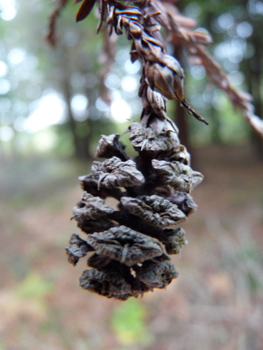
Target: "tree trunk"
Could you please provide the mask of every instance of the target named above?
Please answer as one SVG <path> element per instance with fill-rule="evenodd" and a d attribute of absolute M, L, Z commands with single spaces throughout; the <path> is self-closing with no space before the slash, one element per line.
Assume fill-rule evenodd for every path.
<path fill-rule="evenodd" d="M 77 122 L 74 117 L 74 113 L 71 107 L 71 98 L 72 98 L 70 82 L 70 75 L 65 74 L 62 84 L 62 89 L 66 104 L 66 110 L 68 118 L 68 123 L 70 131 L 72 135 L 74 148 L 74 152 L 75 156 L 81 159 L 88 159 L 88 160 L 92 159 L 92 155 L 90 153 L 90 142 L 92 134 L 92 121 L 88 119 L 83 124 L 83 128 L 85 127 L 87 129 L 86 133 L 84 128 L 81 131 L 81 126 L 80 122 Z M 67 70 L 64 71 L 67 72 Z"/>

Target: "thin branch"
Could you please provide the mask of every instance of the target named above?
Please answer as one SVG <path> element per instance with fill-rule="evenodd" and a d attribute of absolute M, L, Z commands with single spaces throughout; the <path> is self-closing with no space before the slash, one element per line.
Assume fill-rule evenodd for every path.
<path fill-rule="evenodd" d="M 155 4 L 156 9 L 160 9 L 162 13 L 162 16 L 167 16 L 169 19 L 169 27 L 166 28 L 172 31 L 172 39 L 175 44 L 181 44 L 187 49 L 189 56 L 189 62 L 194 60 L 195 64 L 203 65 L 207 73 L 213 84 L 225 92 L 232 103 L 234 107 L 238 108 L 247 122 L 252 128 L 256 132 L 263 138 L 263 120 L 254 114 L 254 107 L 252 103 L 253 97 L 247 93 L 238 90 L 231 84 L 228 76 L 215 61 L 204 47 L 212 42 L 210 35 L 208 33 L 195 31 L 190 28 L 196 26 L 195 21 L 190 18 L 185 17 L 180 14 L 175 6 L 167 2 L 162 3 L 158 0 L 152 0 Z"/>
<path fill-rule="evenodd" d="M 60 0 L 56 1 L 56 7 L 52 14 L 50 16 L 49 20 L 48 33 L 46 37 L 46 38 L 48 42 L 51 46 L 55 47 L 57 43 L 57 36 L 56 29 L 57 19 L 59 16 L 62 10 L 67 4 L 69 0 Z"/>

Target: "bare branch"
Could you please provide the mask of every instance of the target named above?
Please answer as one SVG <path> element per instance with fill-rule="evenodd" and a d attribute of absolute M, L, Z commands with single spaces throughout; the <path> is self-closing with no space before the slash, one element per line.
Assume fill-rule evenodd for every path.
<path fill-rule="evenodd" d="M 70 1 L 68 0 L 57 0 L 56 3 L 56 7 L 52 14 L 50 15 L 49 22 L 49 29 L 46 38 L 48 42 L 51 46 L 56 46 L 58 37 L 57 39 L 56 27 L 57 19 L 59 16 L 62 10 L 67 4 Z"/>
<path fill-rule="evenodd" d="M 181 16 L 179 12 L 175 6 L 167 2 L 162 3 L 158 0 L 153 0 L 152 3 L 155 3 L 155 7 L 162 9 L 162 15 L 170 18 L 169 25 L 165 27 L 172 32 L 172 40 L 175 45 L 180 44 L 187 49 L 189 56 L 189 61 L 203 66 L 214 85 L 224 91 L 234 106 L 240 110 L 244 118 L 253 129 L 256 132 L 263 138 L 263 120 L 254 114 L 254 107 L 252 103 L 253 98 L 249 94 L 237 90 L 231 83 L 227 75 L 213 58 L 206 50 L 205 46 L 211 43 L 212 39 L 208 33 L 191 30 L 191 28 L 196 26 L 196 24 L 192 19 Z"/>

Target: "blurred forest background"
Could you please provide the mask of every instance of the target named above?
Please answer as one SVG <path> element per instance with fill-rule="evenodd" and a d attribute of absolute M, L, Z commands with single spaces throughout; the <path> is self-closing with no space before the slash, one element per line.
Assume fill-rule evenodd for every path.
<path fill-rule="evenodd" d="M 208 127 L 186 115 L 181 141 L 192 150 L 195 169 L 205 174 L 205 181 L 192 193 L 199 209 L 184 226 L 189 244 L 174 261 L 180 277 L 166 289 L 144 296 L 142 300 L 113 301 L 82 291 L 78 285 L 78 277 L 85 268 L 80 265 L 74 268 L 67 263 L 64 249 L 72 232 L 77 232 L 75 223 L 69 221 L 72 207 L 81 197 L 77 176 L 87 174 L 100 135 L 125 131 L 131 120 L 139 120 L 141 106 L 137 94 L 140 75 L 140 64 L 129 62 L 129 44 L 125 36 L 118 38 L 114 58 L 111 67 L 104 53 L 103 32 L 95 36 L 97 21 L 94 15 L 76 25 L 75 17 L 78 7 L 69 2 L 58 22 L 58 46 L 52 49 L 45 40 L 48 29 L 48 18 L 54 7 L 54 2 L 41 0 L 0 0 L 0 215 L 1 250 L 0 261 L 0 350 L 55 349 L 128 350 L 132 349 L 175 350 L 186 349 L 263 350 L 263 259 L 262 254 L 263 232 L 263 142 L 249 127 L 224 94 L 210 83 L 202 66 L 190 65 L 184 58 L 182 62 L 186 76 L 186 98 L 211 123 Z M 234 86 L 253 95 L 256 115 L 263 116 L 263 0 L 218 1 L 182 0 L 177 3 L 183 14 L 197 20 L 199 29 L 208 30 L 215 41 L 207 49 L 229 75 Z M 169 116 L 175 114 L 176 107 L 169 102 Z"/>

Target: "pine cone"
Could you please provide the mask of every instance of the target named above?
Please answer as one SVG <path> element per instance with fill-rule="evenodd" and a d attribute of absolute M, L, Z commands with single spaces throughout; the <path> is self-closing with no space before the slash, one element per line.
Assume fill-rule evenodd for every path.
<path fill-rule="evenodd" d="M 176 133 L 169 130 L 169 122 L 160 134 L 156 135 L 153 130 L 151 124 L 146 128 L 138 123 L 132 123 L 130 127 L 130 140 L 138 155 L 133 159 L 129 158 L 119 140 L 119 135 L 101 136 L 96 155 L 107 159 L 101 162 L 93 161 L 91 174 L 80 178 L 81 184 L 84 191 L 82 198 L 73 209 L 73 219 L 77 221 L 79 227 L 88 235 L 86 240 L 81 239 L 78 235 L 73 234 L 67 249 L 68 261 L 74 265 L 89 252 L 95 252 L 88 260 L 88 264 L 91 268 L 83 273 L 80 279 L 80 284 L 83 288 L 107 297 L 125 300 L 131 296 L 137 297 L 154 288 L 164 288 L 178 275 L 168 255 L 179 253 L 185 243 L 185 234 L 182 228 L 170 228 L 184 221 L 197 207 L 190 194 L 191 190 L 202 181 L 203 176 L 191 169 L 187 152 L 180 144 Z M 112 197 L 119 201 L 115 208 L 105 204 L 105 198 Z M 183 148 L 185 157 L 180 154 Z"/>

